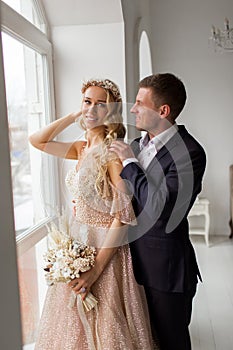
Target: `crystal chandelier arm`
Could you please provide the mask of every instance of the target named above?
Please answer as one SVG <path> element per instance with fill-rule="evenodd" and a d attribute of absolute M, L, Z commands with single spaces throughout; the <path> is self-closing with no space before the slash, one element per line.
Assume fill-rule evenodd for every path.
<path fill-rule="evenodd" d="M 225 18 L 224 25 L 225 29 L 223 30 L 221 30 L 213 25 L 212 26 L 211 31 L 212 35 L 210 39 L 210 41 L 212 41 L 214 48 L 215 51 L 220 51 L 233 52 L 233 28 L 230 28 L 229 22 L 228 18 Z"/>

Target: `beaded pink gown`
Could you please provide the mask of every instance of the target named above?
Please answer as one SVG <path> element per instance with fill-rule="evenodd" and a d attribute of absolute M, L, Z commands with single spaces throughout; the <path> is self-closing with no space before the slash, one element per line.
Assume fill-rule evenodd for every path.
<path fill-rule="evenodd" d="M 127 244 L 119 248 L 99 278 L 92 287 L 91 291 L 98 300 L 97 306 L 91 310 L 86 312 L 76 302 L 72 308 L 68 307 L 72 291 L 66 284 L 60 283 L 49 286 L 42 315 L 35 350 L 144 350 L 159 349 L 152 342 L 149 320 L 145 298 L 143 291 L 137 284 L 134 278 L 129 248 Z M 106 175 L 102 182 L 103 191 L 101 197 L 96 189 L 96 181 L 99 171 L 99 165 L 107 161 L 108 156 L 104 149 L 105 145 L 99 145 L 94 148 L 82 161 L 78 171 L 74 169 L 67 173 L 66 183 L 77 204 L 76 214 L 71 223 L 71 230 L 73 237 L 91 246 L 100 247 L 104 240 L 115 217 L 128 224 L 133 224 L 135 218 L 132 210 L 130 198 L 125 194 L 116 190 Z"/>

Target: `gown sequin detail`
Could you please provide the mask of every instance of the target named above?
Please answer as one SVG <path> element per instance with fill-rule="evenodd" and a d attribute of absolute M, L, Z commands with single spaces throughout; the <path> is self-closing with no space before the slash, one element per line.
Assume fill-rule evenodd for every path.
<path fill-rule="evenodd" d="M 42 315 L 35 350 L 149 350 L 158 348 L 152 344 L 147 308 L 143 290 L 137 284 L 134 278 L 130 252 L 127 244 L 119 248 L 99 278 L 90 289 L 98 300 L 97 307 L 88 312 L 84 312 L 84 316 L 80 314 L 77 304 L 69 309 L 68 305 L 72 290 L 66 284 L 60 283 L 53 285 L 48 288 Z M 110 226 L 115 217 L 128 224 L 134 223 L 134 215 L 132 210 L 130 198 L 116 190 L 107 178 L 103 186 L 109 187 L 104 189 L 106 195 L 99 196 L 96 189 L 96 177 L 99 170 L 99 163 L 107 160 L 98 158 L 98 154 L 103 151 L 100 146 L 96 148 L 84 158 L 78 171 L 74 168 L 67 173 L 66 183 L 74 198 L 77 206 L 76 215 L 71 222 L 71 231 L 73 237 L 80 240 L 84 243 L 98 247 L 102 244 Z"/>

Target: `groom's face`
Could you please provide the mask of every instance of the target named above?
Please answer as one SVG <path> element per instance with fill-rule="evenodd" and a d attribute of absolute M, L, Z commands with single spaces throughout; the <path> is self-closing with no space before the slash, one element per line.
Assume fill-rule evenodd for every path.
<path fill-rule="evenodd" d="M 136 97 L 136 101 L 130 111 L 135 114 L 136 118 L 136 129 L 151 132 L 155 131 L 158 127 L 159 121 L 160 123 L 160 118 L 159 109 L 156 108 L 154 104 L 152 96 L 152 92 L 150 88 L 140 88 Z"/>

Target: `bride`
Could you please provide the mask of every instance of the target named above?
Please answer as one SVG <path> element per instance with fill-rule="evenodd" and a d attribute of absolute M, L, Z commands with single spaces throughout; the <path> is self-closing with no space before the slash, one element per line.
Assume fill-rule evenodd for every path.
<path fill-rule="evenodd" d="M 83 84 L 82 88 L 83 98 L 81 112 L 70 114 L 53 122 L 29 137 L 32 145 L 40 150 L 59 157 L 78 160 L 76 166 L 68 172 L 66 179 L 67 186 L 73 197 L 74 207 L 70 230 L 73 237 L 88 245 L 94 246 L 97 250 L 95 265 L 92 269 L 81 274 L 80 278 L 72 280 L 69 284 L 59 283 L 49 286 L 43 310 L 35 350 L 42 350 L 131 350 L 144 349 L 148 350 L 158 348 L 152 342 L 146 303 L 143 292 L 135 281 L 131 262 L 131 258 L 127 241 L 127 225 L 134 225 L 136 221 L 129 197 L 126 192 L 120 176 L 122 165 L 119 158 L 108 150 L 112 140 L 116 138 L 125 138 L 125 128 L 122 123 L 122 99 L 118 88 L 111 80 L 90 80 Z M 69 143 L 54 141 L 55 137 L 68 126 L 77 121 L 86 131 L 86 141 L 77 141 L 73 143 Z M 80 294 L 84 301 L 90 289 L 98 301 L 98 306 L 87 312 L 80 308 L 77 303 L 71 308 L 67 307 L 72 293 Z"/>

